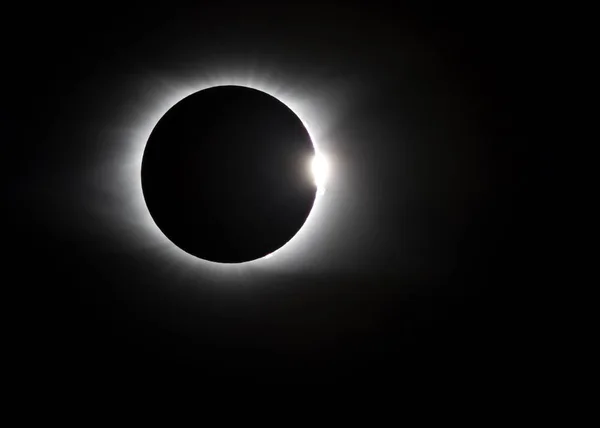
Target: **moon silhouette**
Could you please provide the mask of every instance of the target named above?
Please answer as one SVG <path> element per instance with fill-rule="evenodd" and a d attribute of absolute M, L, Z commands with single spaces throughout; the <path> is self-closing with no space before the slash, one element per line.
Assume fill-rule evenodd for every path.
<path fill-rule="evenodd" d="M 173 244 L 198 258 L 218 263 L 241 263 L 263 258 L 285 245 L 303 226 L 314 204 L 318 182 L 309 170 L 315 158 L 315 150 L 309 134 L 299 117 L 281 101 L 259 90 L 238 86 L 219 86 L 196 92 L 177 103 L 160 119 L 150 135 L 143 154 L 141 176 L 143 194 L 148 209 L 156 225 Z"/>

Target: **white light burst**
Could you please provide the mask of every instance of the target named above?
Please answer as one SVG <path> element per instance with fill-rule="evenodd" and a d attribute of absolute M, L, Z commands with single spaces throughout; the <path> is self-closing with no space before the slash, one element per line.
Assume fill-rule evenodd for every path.
<path fill-rule="evenodd" d="M 329 169 L 327 160 L 323 154 L 317 152 L 311 162 L 311 170 L 315 184 L 317 187 L 318 194 L 323 195 L 325 192 L 326 184 L 329 172 Z"/>

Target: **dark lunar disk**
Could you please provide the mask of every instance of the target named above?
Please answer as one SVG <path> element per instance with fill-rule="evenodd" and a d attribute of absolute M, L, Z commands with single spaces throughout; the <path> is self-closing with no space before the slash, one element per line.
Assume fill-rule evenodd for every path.
<path fill-rule="evenodd" d="M 315 152 L 309 135 L 299 118 L 279 100 L 261 91 L 239 86 L 219 86 L 200 91 L 185 98 L 169 110 L 160 120 L 150 135 L 143 157 L 141 176 L 144 197 L 151 215 L 159 228 L 173 243 L 188 253 L 206 260 L 225 263 L 237 263 L 254 260 L 265 256 L 280 248 L 294 236 L 306 221 L 315 199 L 316 188 L 308 166 Z"/>

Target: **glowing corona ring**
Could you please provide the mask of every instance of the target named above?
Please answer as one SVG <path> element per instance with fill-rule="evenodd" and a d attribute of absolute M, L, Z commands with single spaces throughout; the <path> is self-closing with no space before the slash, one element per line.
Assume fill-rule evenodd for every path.
<path fill-rule="evenodd" d="M 249 273 L 248 269 L 253 270 L 293 270 L 295 264 L 306 262 L 307 256 L 318 257 L 318 240 L 326 239 L 329 215 L 334 208 L 325 202 L 331 192 L 324 190 L 331 177 L 331 161 L 324 153 L 321 146 L 327 129 L 324 125 L 330 113 L 324 109 L 322 103 L 311 103 L 310 91 L 300 88 L 296 93 L 287 86 L 280 86 L 253 78 L 223 77 L 223 73 L 219 73 L 220 78 L 207 78 L 181 85 L 170 85 L 162 91 L 154 89 L 150 103 L 151 107 L 140 113 L 138 123 L 130 123 L 130 132 L 124 143 L 126 147 L 125 162 L 121 164 L 120 173 L 117 180 L 113 180 L 111 191 L 124 201 L 119 218 L 120 226 L 127 228 L 127 233 L 136 235 L 131 239 L 144 251 L 183 268 L 200 268 L 204 272 L 230 275 Z M 264 92 L 276 98 L 290 108 L 301 120 L 309 135 L 315 150 L 315 158 L 308 161 L 310 166 L 307 171 L 312 177 L 317 187 L 317 191 L 312 209 L 304 225 L 290 241 L 276 251 L 260 259 L 237 264 L 224 264 L 200 259 L 181 250 L 166 237 L 154 222 L 144 200 L 141 183 L 141 164 L 146 144 L 153 129 L 165 113 L 181 100 L 196 92 L 213 87 L 230 85 L 243 86 Z M 124 239 L 123 232 L 119 230 L 120 238 Z"/>

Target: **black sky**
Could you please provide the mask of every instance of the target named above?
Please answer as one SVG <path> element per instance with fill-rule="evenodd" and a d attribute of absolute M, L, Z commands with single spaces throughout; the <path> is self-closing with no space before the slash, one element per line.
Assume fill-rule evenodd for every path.
<path fill-rule="evenodd" d="M 266 380 L 329 380 L 344 377 L 404 376 L 418 367 L 483 370 L 510 360 L 526 342 L 524 291 L 535 280 L 543 222 L 534 212 L 545 194 L 528 167 L 536 155 L 527 127 L 536 121 L 532 109 L 539 83 L 534 72 L 539 34 L 531 12 L 515 8 L 427 7 L 336 5 L 235 5 L 223 2 L 190 8 L 78 9 L 49 7 L 31 10 L 13 8 L 4 27 L 2 129 L 4 260 L 8 268 L 4 287 L 16 291 L 14 332 L 25 361 L 40 376 L 65 375 L 181 370 L 208 377 L 231 376 Z M 117 181 L 128 138 L 152 111 L 143 107 L 205 73 L 214 79 L 217 69 L 276 84 L 320 111 L 323 144 L 335 163 L 326 230 L 293 266 L 247 275 L 216 274 L 175 264 L 168 251 L 135 229 L 137 219 L 115 188 L 128 185 Z"/>

